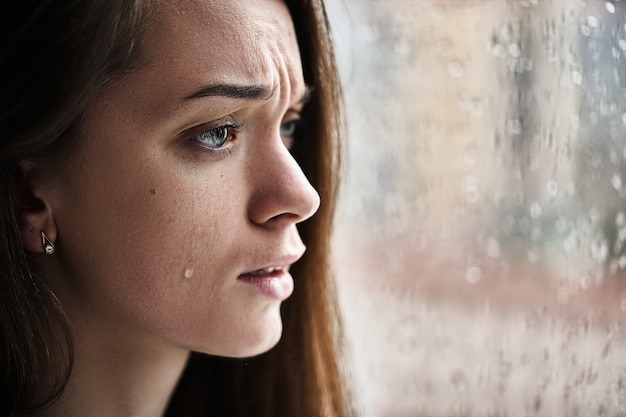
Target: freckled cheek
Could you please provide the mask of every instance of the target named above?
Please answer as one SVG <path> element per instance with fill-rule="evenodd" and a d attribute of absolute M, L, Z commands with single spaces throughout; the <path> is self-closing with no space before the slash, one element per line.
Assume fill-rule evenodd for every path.
<path fill-rule="evenodd" d="M 140 271 L 151 270 L 165 275 L 174 281 L 184 276 L 186 268 L 191 268 L 201 259 L 210 258 L 220 246 L 209 248 L 207 242 L 223 240 L 219 211 L 215 201 L 194 187 L 186 184 L 166 184 L 161 181 L 158 185 L 148 186 L 144 196 L 138 204 L 131 204 L 125 209 L 120 209 L 120 217 L 126 210 L 127 216 L 120 228 L 131 231 L 133 238 L 125 241 L 126 250 L 135 255 L 136 268 Z M 132 255 L 129 262 L 133 262 Z M 149 190 L 154 189 L 154 194 Z"/>
<path fill-rule="evenodd" d="M 112 174 L 106 182 L 88 181 L 74 188 L 76 196 L 75 204 L 70 204 L 59 219 L 60 236 L 66 245 L 66 254 L 71 262 L 79 262 L 79 272 L 102 275 L 102 279 L 118 279 L 123 281 L 166 280 L 168 275 L 177 274 L 183 277 L 185 264 L 190 262 L 207 236 L 220 234 L 218 213 L 213 213 L 210 207 L 213 203 L 211 196 L 184 177 L 179 179 L 176 175 L 167 175 L 162 172 L 145 170 L 145 175 L 137 176 Z"/>

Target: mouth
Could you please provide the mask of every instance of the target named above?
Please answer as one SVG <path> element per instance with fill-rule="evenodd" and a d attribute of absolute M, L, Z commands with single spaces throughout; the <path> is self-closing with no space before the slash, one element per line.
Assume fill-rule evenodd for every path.
<path fill-rule="evenodd" d="M 277 275 L 284 271 L 288 271 L 289 266 L 274 266 L 272 267 L 264 268 L 249 272 L 241 275 L 242 278 L 247 276 L 252 277 L 269 277 Z"/>
<path fill-rule="evenodd" d="M 246 284 L 257 290 L 261 294 L 269 298 L 280 301 L 284 301 L 293 293 L 294 287 L 294 282 L 289 270 L 290 266 L 300 258 L 301 254 L 284 257 L 271 262 L 259 268 L 253 269 L 238 276 L 238 281 Z"/>

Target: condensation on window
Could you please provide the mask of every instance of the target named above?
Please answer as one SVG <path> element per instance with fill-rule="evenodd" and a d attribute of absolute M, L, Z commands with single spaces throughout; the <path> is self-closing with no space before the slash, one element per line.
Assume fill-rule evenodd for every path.
<path fill-rule="evenodd" d="M 626 56 L 626 0 L 328 0 L 328 5 L 345 92 L 348 124 L 344 178 L 334 242 L 335 267 L 351 360 L 350 370 L 361 413 L 364 417 L 476 416 L 626 416 Z"/>

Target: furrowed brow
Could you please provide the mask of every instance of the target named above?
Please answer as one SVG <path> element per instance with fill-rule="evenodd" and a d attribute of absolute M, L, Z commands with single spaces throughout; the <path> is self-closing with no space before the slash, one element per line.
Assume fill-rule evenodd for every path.
<path fill-rule="evenodd" d="M 223 84 L 216 84 L 203 87 L 188 96 L 184 97 L 184 101 L 208 97 L 224 97 L 236 99 L 266 101 L 273 97 L 277 92 L 277 88 L 273 87 L 258 85 L 245 85 Z"/>

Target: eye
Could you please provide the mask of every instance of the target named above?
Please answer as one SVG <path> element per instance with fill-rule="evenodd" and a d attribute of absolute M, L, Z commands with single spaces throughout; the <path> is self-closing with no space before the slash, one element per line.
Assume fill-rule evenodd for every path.
<path fill-rule="evenodd" d="M 293 138 L 297 129 L 299 124 L 299 120 L 295 119 L 297 120 L 293 120 L 283 123 L 280 127 L 280 134 L 282 138 Z"/>
<path fill-rule="evenodd" d="M 199 142 L 204 146 L 208 148 L 221 148 L 226 143 L 230 136 L 230 129 L 236 128 L 236 125 L 228 124 L 211 129 L 196 136 L 193 139 Z"/>
<path fill-rule="evenodd" d="M 295 137 L 300 121 L 299 119 L 295 119 L 283 123 L 280 127 L 280 135 L 286 148 L 291 151 L 295 143 Z"/>

